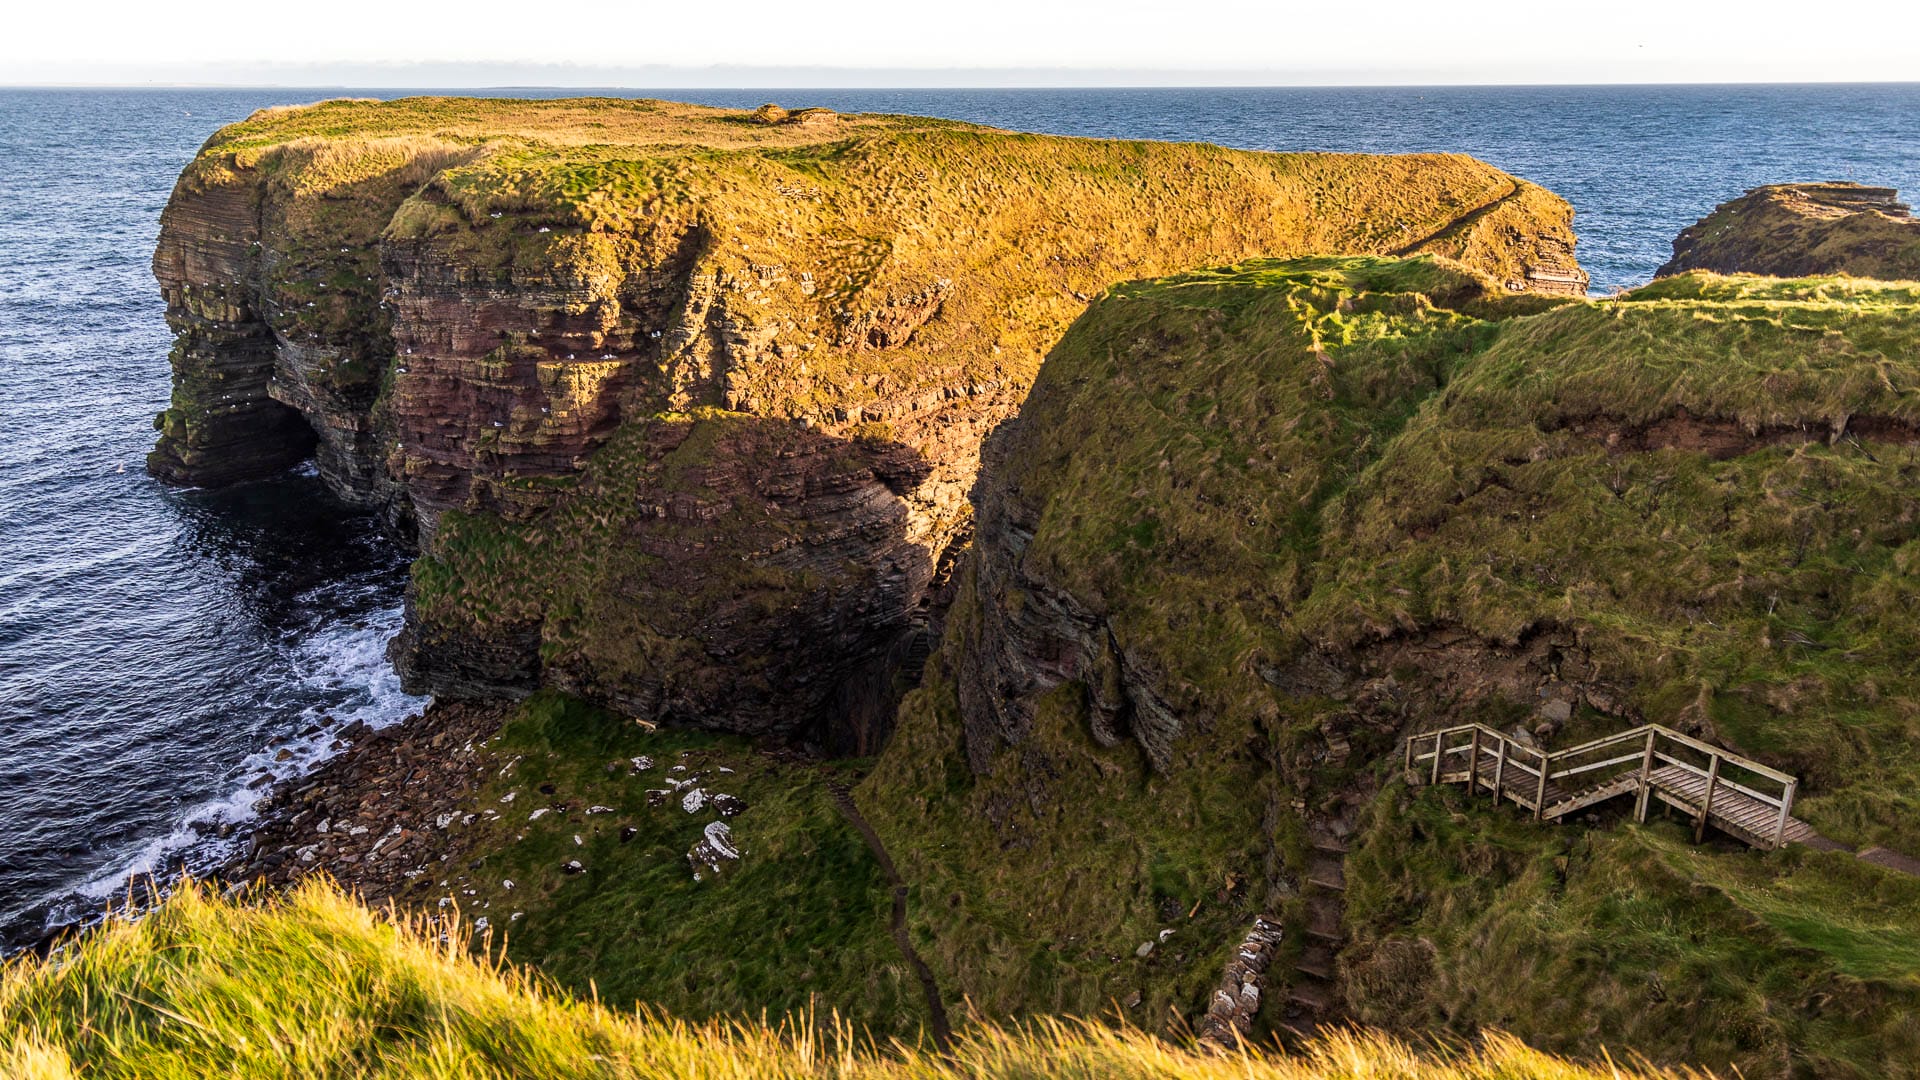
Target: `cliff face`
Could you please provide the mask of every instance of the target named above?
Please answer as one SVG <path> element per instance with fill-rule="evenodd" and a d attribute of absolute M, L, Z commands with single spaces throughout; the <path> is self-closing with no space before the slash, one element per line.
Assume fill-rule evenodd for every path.
<path fill-rule="evenodd" d="M 156 267 L 180 332 L 175 395 L 153 463 L 159 475 L 215 483 L 280 468 L 305 450 L 296 414 L 317 434 L 320 470 L 344 496 L 418 521 L 424 551 L 399 660 L 416 690 L 484 695 L 553 684 L 643 715 L 744 731 L 797 730 L 852 713 L 855 746 L 889 713 L 886 664 L 913 650 L 929 585 L 946 549 L 965 530 L 981 438 L 1019 405 L 1043 353 L 1090 298 L 1115 280 L 1271 252 L 1431 250 L 1463 260 L 1515 290 L 1582 290 L 1564 202 L 1468 158 L 1253 154 L 1210 147 L 1047 138 L 906 118 L 730 112 L 648 102 L 499 102 L 416 99 L 385 104 L 340 102 L 258 116 L 217 134 L 184 177 L 167 212 Z"/>
<path fill-rule="evenodd" d="M 299 139 L 282 145 L 203 154 L 182 176 L 164 214 L 154 265 L 176 336 L 174 400 L 155 422 L 162 435 L 148 465 L 155 474 L 175 482 L 213 485 L 268 475 L 313 454 L 327 484 L 350 504 L 386 507 L 402 518 L 408 501 L 382 468 L 382 427 L 375 405 L 392 359 L 390 320 L 382 302 L 378 239 L 393 211 L 426 177 L 467 153 L 459 146 L 425 139 L 385 138 L 342 144 Z"/>
<path fill-rule="evenodd" d="M 1337 1016 L 1418 1027 L 1502 1025 L 1535 1044 L 1592 1052 L 1596 1042 L 1757 1075 L 1877 1075 L 1909 1053 L 1910 972 L 1856 963 L 1875 906 L 1920 888 L 1808 850 L 1759 866 L 1750 854 L 1690 848 L 1682 829 L 1534 825 L 1519 814 L 1409 790 L 1392 777 L 1402 735 L 1475 719 L 1566 746 L 1649 719 L 1689 729 L 1796 772 L 1805 780 L 1799 812 L 1849 842 L 1920 848 L 1920 819 L 1899 793 L 1911 781 L 1913 548 L 1920 535 L 1914 447 L 1920 440 L 1920 297 L 1910 285 L 1678 276 L 1606 303 L 1520 299 L 1430 260 L 1268 262 L 1115 288 L 1053 350 L 1018 416 L 989 441 L 977 494 L 977 531 L 943 646 L 860 797 L 922 899 L 915 911 L 944 984 L 990 1010 L 1088 1010 L 1139 993 L 1144 1016 L 1195 1013 L 1256 916 L 1285 927 L 1260 1019 L 1271 1027 Z"/>
<path fill-rule="evenodd" d="M 1835 274 L 1895 280 L 1920 278 L 1920 225 L 1893 189 L 1832 182 L 1764 186 L 1720 206 L 1675 238 L 1673 258 L 1658 271 L 1659 277 L 1696 269 L 1725 273 L 1750 273 L 1781 277 Z"/>

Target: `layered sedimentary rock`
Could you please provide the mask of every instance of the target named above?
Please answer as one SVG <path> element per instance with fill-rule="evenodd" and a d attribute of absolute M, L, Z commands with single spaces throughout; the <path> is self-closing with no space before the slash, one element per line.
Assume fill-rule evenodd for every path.
<path fill-rule="evenodd" d="M 981 438 L 1020 404 L 1042 354 L 1088 301 L 1115 280 L 1264 253 L 1429 251 L 1462 260 L 1513 291 L 1581 291 L 1565 203 L 1463 156 L 1260 155 L 1210 147 L 1024 136 L 938 121 L 767 110 L 752 115 L 651 102 L 506 102 L 418 99 L 390 103 L 339 102 L 260 115 L 217 134 L 183 178 L 167 213 L 156 265 L 182 333 L 177 385 L 154 468 L 173 479 L 211 481 L 277 469 L 302 451 L 289 407 L 317 434 L 320 471 L 342 495 L 418 522 L 425 552 L 398 658 L 416 689 L 478 696 L 555 684 L 650 717 L 750 731 L 815 729 L 825 715 L 888 715 L 887 663 L 913 651 L 930 580 L 968 518 Z"/>
<path fill-rule="evenodd" d="M 1375 1024 L 1502 1026 L 1544 1046 L 1628 1045 L 1666 1060 L 1738 1065 L 1745 1075 L 1877 1075 L 1910 1053 L 1908 974 L 1852 967 L 1850 926 L 1908 887 L 1799 851 L 1760 872 L 1749 854 L 1692 849 L 1689 829 L 1536 826 L 1516 811 L 1414 794 L 1394 780 L 1404 735 L 1477 720 L 1559 748 L 1651 720 L 1692 730 L 1806 778 L 1798 810 L 1855 842 L 1920 848 L 1920 816 L 1900 793 L 1910 781 L 1916 542 L 1920 542 L 1920 291 L 1908 284 L 1676 275 L 1609 302 L 1533 300 L 1432 260 L 1324 259 L 1263 263 L 1113 288 L 1050 353 L 1018 417 L 990 438 L 976 495 L 976 531 L 943 643 L 860 798 L 920 895 L 920 933 L 948 958 L 941 985 L 991 1010 L 1097 1009 L 1114 1000 L 1199 1023 L 1224 957 L 1257 915 L 1338 953 L 1315 978 L 1345 1015 Z M 1255 1033 L 1325 1017 L 1289 1011 L 1292 956 L 1269 970 Z M 1738 953 L 1752 964 L 1726 979 L 1702 958 Z M 1726 1022 L 1687 1024 L 1698 1009 Z"/>
<path fill-rule="evenodd" d="M 1726 273 L 1748 273 L 1785 277 L 1837 274 L 1884 279 L 1920 279 L 1920 225 L 1893 189 L 1842 182 L 1766 185 L 1722 205 L 1683 232 L 1673 241 L 1673 258 L 1658 271 L 1660 277 L 1695 269 Z"/>
<path fill-rule="evenodd" d="M 176 335 L 174 400 L 155 422 L 162 435 L 149 463 L 154 474 L 182 483 L 215 484 L 269 475 L 313 454 L 328 486 L 350 503 L 405 513 L 407 498 L 391 483 L 382 463 L 376 405 L 393 353 L 377 241 L 395 209 L 426 177 L 468 153 L 463 147 L 422 138 L 376 138 L 336 143 L 310 139 L 205 153 L 182 175 L 163 217 L 154 266 Z M 290 110 L 267 110 L 255 120 L 290 114 Z"/>

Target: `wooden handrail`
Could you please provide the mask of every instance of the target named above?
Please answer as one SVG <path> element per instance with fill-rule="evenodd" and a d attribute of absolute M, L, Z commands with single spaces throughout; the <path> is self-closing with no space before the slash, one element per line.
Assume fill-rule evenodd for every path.
<path fill-rule="evenodd" d="M 1659 724 L 1646 724 L 1554 752 L 1525 744 L 1507 733 L 1476 721 L 1407 737 L 1404 758 L 1408 770 L 1430 760 L 1430 782 L 1438 783 L 1448 773 L 1450 757 L 1463 757 L 1467 784 L 1474 790 L 1487 781 L 1481 773 L 1483 753 L 1493 758 L 1493 800 L 1497 803 L 1506 792 L 1506 772 L 1511 767 L 1535 779 L 1534 810 L 1536 820 L 1544 815 L 1549 782 L 1637 763 L 1632 775 L 1640 790 L 1636 815 L 1644 820 L 1649 793 L 1657 784 L 1654 774 L 1656 761 L 1706 781 L 1705 796 L 1697 813 L 1696 834 L 1702 833 L 1711 815 L 1716 793 L 1732 791 L 1779 811 L 1772 838 L 1773 847 L 1784 842 L 1798 785 L 1796 777 Z M 1768 794 L 1726 776 L 1729 767 L 1782 785 L 1780 794 Z M 1697 765 L 1661 748 L 1664 742 L 1706 755 L 1706 765 Z M 1584 790 L 1565 794 L 1563 800 L 1590 795 L 1619 780 L 1618 776 L 1587 783 Z M 1575 761 L 1597 753 L 1633 745 L 1633 752 L 1594 761 Z M 1450 741 L 1461 734 L 1470 737 L 1454 746 Z"/>
<path fill-rule="evenodd" d="M 1440 746 L 1447 736 L 1472 732 L 1493 736 L 1517 749 L 1552 759 L 1570 758 L 1614 745 L 1639 741 L 1650 731 L 1658 738 L 1680 744 L 1782 784 L 1798 783 L 1794 776 L 1660 725 L 1647 724 L 1564 749 L 1548 752 L 1520 743 L 1508 734 L 1480 723 L 1469 723 L 1409 737 L 1424 741 L 1432 738 Z M 1662 760 L 1704 774 L 1706 770 L 1666 755 L 1659 755 Z M 1470 745 L 1444 747 L 1443 753 L 1466 754 L 1471 752 Z M 1430 760 L 1434 751 L 1414 755 L 1412 761 Z"/>

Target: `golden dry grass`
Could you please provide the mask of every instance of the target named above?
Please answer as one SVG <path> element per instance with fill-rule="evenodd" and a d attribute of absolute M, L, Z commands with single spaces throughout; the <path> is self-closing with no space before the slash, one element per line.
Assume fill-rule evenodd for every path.
<path fill-rule="evenodd" d="M 1166 1078 L 1170 1080 L 1647 1080 L 1700 1074 L 1562 1061 L 1496 1032 L 1473 1046 L 1423 1047 L 1364 1031 L 1338 1032 L 1314 1040 L 1298 1052 L 1205 1053 L 1128 1030 L 1050 1020 L 1018 1028 L 975 1026 L 961 1035 L 949 1056 L 902 1044 L 877 1045 L 828 1016 L 690 1024 L 649 1012 L 624 1012 L 557 993 L 533 975 L 473 957 L 459 925 L 444 933 L 375 915 L 325 884 L 310 883 L 281 898 L 256 906 L 237 905 L 190 884 L 141 921 L 113 920 L 55 959 L 16 961 L 0 972 L 0 1072 L 15 1080 L 199 1080 L 206 1077 L 419 1080 L 484 1080 L 488 1078 L 674 1078 L 678 1080 L 947 1080 L 1001 1078 Z"/>

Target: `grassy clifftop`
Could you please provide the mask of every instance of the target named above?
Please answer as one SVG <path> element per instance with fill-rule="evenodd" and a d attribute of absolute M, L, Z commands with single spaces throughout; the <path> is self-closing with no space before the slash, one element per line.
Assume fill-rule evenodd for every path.
<path fill-rule="evenodd" d="M 904 1047 L 880 1048 L 827 1017 L 800 1017 L 781 1025 L 751 1022 L 688 1025 L 657 1014 L 623 1012 L 555 993 L 534 977 L 470 958 L 456 934 L 451 944 L 368 912 L 325 886 L 309 886 L 267 907 L 237 907 L 196 889 L 185 890 L 140 923 L 113 923 L 55 962 L 17 962 L 0 971 L 0 1072 L 16 1080 L 195 1080 L 205 1077 L 467 1080 L 498 1078 L 925 1080 L 1049 1077 L 1314 1080 L 1361 1075 L 1389 1080 L 1573 1080 L 1656 1077 L 1672 1074 L 1559 1061 L 1497 1035 L 1470 1052 L 1419 1051 L 1377 1034 L 1332 1035 L 1296 1058 L 1197 1054 L 1136 1034 L 1057 1024 L 1026 1030 L 976 1029 L 947 1057 Z"/>
<path fill-rule="evenodd" d="M 914 915 L 950 986 L 1001 1007 L 1090 1009 L 1138 990 L 1153 1008 L 1192 999 L 1257 912 L 1280 915 L 1302 962 L 1309 927 L 1341 934 L 1330 987 L 1336 1011 L 1381 1024 L 1508 1027 L 1561 1051 L 1619 1042 L 1663 1060 L 1739 1066 L 1747 1075 L 1906 1076 L 1917 1051 L 1903 1018 L 1920 1002 L 1920 883 L 1839 854 L 1691 847 L 1677 824 L 1550 827 L 1397 780 L 1398 737 L 1472 718 L 1564 746 L 1647 719 L 1682 727 L 1802 776 L 1801 815 L 1844 842 L 1920 851 L 1912 550 L 1919 535 L 1920 297 L 1910 285 L 1681 275 L 1609 302 L 1516 300 L 1431 260 L 1261 263 L 1116 288 L 1055 349 L 1021 415 L 987 451 L 972 570 L 942 652 L 862 794 L 920 889 Z M 1315 859 L 1325 844 L 1345 848 L 1343 892 Z M 1278 1025 L 1289 1008 L 1277 989 L 1263 1015 Z M 1278 984 L 1312 981 L 1286 960 Z"/>

